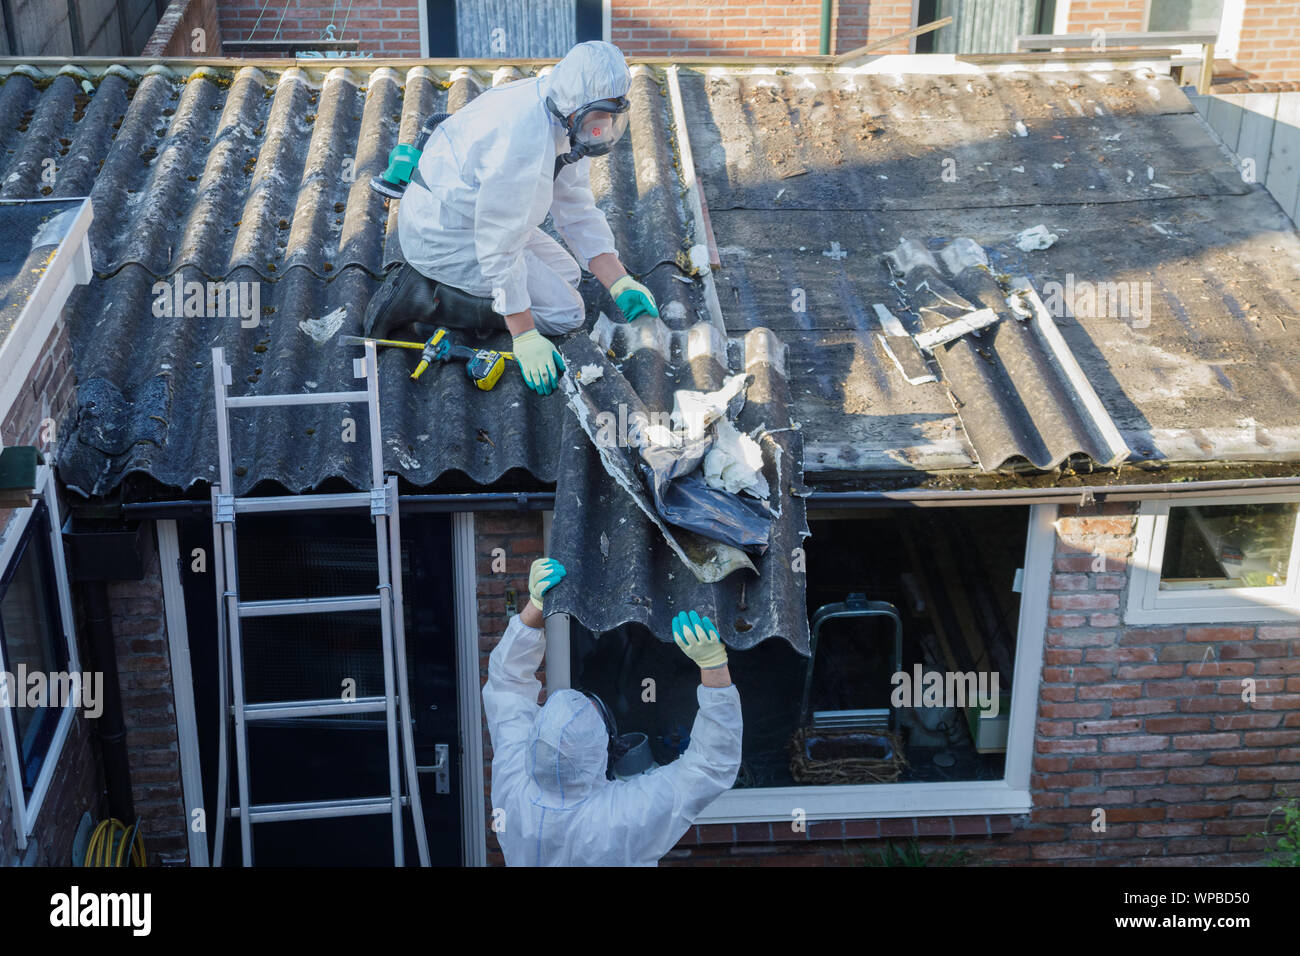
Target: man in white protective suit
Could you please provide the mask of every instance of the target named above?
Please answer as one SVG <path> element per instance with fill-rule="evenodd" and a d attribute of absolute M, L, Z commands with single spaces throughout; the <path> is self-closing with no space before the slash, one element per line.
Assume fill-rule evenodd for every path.
<path fill-rule="evenodd" d="M 491 656 L 482 698 L 493 748 L 492 787 L 493 817 L 501 823 L 497 834 L 508 866 L 653 866 L 687 831 L 698 814 L 734 783 L 741 760 L 742 720 L 738 690 L 731 684 L 726 652 L 712 623 L 695 612 L 679 614 L 673 621 L 674 642 L 702 669 L 697 712 L 686 751 L 672 763 L 624 780 L 611 779 L 611 728 L 590 697 L 571 689 L 555 691 L 541 708 L 537 703 L 541 685 L 535 675 L 545 654 L 541 596 L 565 575 L 564 566 L 547 558 L 533 563 L 529 579 L 530 602 L 511 622 Z"/>
<path fill-rule="evenodd" d="M 590 156 L 606 154 L 627 130 L 631 78 L 622 53 L 612 44 L 593 40 L 576 45 L 546 76 L 521 79 L 485 91 L 435 127 L 423 149 L 398 209 L 398 236 L 405 263 L 390 272 L 368 308 L 364 334 L 384 339 L 407 324 L 423 335 L 435 326 L 482 331 L 510 329 L 516 361 L 528 387 L 543 395 L 553 391 L 564 368 L 560 354 L 544 335 L 560 335 L 580 328 L 586 309 L 577 288 L 583 266 L 608 289 L 626 320 L 659 313 L 651 291 L 631 277 L 619 257 L 611 229 L 594 200 L 589 178 Z M 573 256 L 539 228 L 548 214 Z"/>

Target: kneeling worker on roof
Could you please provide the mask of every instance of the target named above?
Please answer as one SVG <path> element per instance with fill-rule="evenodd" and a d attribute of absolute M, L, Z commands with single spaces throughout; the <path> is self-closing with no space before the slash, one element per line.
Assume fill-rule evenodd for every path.
<path fill-rule="evenodd" d="M 398 210 L 398 236 L 406 263 L 389 273 L 368 310 L 365 334 L 383 338 L 410 322 L 477 330 L 510 329 L 512 349 L 528 387 L 549 395 L 564 368 L 560 354 L 544 335 L 560 335 L 580 328 L 586 310 L 578 289 L 581 262 L 609 291 L 628 322 L 644 314 L 659 315 L 651 292 L 629 275 L 618 256 L 610 227 L 595 203 L 589 180 L 590 156 L 607 153 L 628 126 L 630 75 L 622 53 L 610 43 L 592 41 L 578 44 L 545 76 L 517 80 L 484 92 L 437 126 L 424 149 Z M 574 257 L 539 228 L 548 213 Z"/>
<path fill-rule="evenodd" d="M 491 774 L 493 814 L 506 863 L 512 866 L 652 866 L 683 837 L 701 811 L 732 786 L 740 766 L 743 724 L 739 695 L 730 678 L 725 647 L 710 620 L 693 612 L 678 614 L 672 624 L 674 642 L 700 668 L 699 707 L 685 752 L 673 762 L 628 779 L 613 779 L 614 732 L 591 698 L 572 688 L 553 691 L 541 707 L 537 702 L 542 687 L 535 675 L 545 654 L 542 596 L 567 573 L 560 563 L 544 558 L 533 563 L 529 578 L 530 600 L 521 613 L 512 617 L 500 642 L 491 653 L 482 698 L 493 749 Z"/>

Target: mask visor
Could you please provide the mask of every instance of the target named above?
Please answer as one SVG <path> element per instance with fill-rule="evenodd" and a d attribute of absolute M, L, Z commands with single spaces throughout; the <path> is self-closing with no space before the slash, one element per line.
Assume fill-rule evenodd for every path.
<path fill-rule="evenodd" d="M 626 101 L 600 101 L 585 108 L 575 125 L 574 138 L 575 144 L 584 147 L 589 154 L 602 155 L 608 152 L 627 130 L 629 118 Z"/>

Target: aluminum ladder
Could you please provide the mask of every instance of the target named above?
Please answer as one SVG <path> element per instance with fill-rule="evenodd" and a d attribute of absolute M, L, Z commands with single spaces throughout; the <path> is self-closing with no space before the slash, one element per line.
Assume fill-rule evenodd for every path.
<path fill-rule="evenodd" d="M 233 717 L 236 758 L 238 805 L 230 808 L 230 815 L 239 819 L 243 865 L 253 866 L 252 825 L 256 823 L 387 814 L 391 815 L 395 866 L 405 866 L 402 807 L 411 808 L 421 867 L 430 863 L 416 767 L 406 660 L 401 581 L 400 533 L 396 477 L 383 477 L 376 347 L 367 342 L 364 359 L 354 359 L 354 377 L 367 379 L 365 390 L 235 397 L 226 394 L 233 377 L 221 347 L 212 350 L 219 461 L 219 483 L 212 488 L 214 562 L 218 598 L 219 688 L 222 710 L 218 791 L 219 819 L 214 858 L 220 866 L 228 789 L 225 738 L 227 717 Z M 366 403 L 368 410 L 372 478 L 370 490 L 344 494 L 234 498 L 229 423 L 229 409 L 333 403 Z M 235 524 L 237 515 L 273 512 L 311 512 L 368 508 L 375 524 L 378 578 L 375 593 L 303 599 L 242 601 L 239 596 Z M 241 624 L 244 619 L 282 615 L 336 613 L 377 610 L 381 619 L 384 696 L 273 702 L 248 704 L 245 697 Z M 389 793 L 383 796 L 258 805 L 250 805 L 248 726 L 250 722 L 384 712 L 387 742 Z M 233 696 L 227 714 L 226 654 Z M 403 794 L 399 750 L 408 790 Z"/>

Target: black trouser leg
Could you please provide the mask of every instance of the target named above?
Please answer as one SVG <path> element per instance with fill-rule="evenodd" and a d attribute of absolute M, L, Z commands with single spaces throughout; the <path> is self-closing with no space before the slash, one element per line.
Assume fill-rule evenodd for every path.
<path fill-rule="evenodd" d="M 381 286 L 372 297 L 368 305 L 363 328 L 364 336 L 374 338 L 392 338 L 396 332 L 417 322 L 434 322 L 434 315 L 438 307 L 435 282 L 424 276 L 406 262 L 388 271 Z"/>

